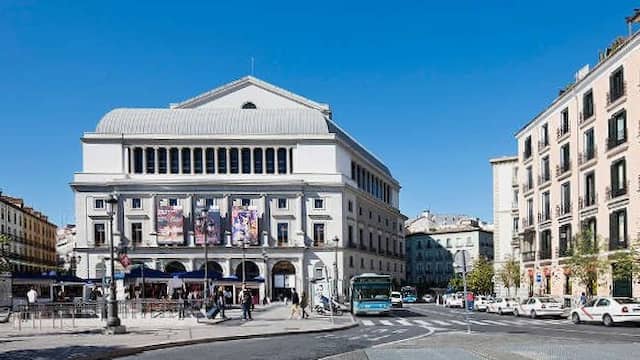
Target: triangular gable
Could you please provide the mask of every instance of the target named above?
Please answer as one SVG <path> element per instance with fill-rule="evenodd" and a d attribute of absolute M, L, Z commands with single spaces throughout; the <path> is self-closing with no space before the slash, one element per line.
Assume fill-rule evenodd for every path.
<path fill-rule="evenodd" d="M 194 108 L 239 108 L 247 102 L 252 102 L 259 108 L 299 108 L 301 107 L 315 109 L 327 115 L 331 113 L 329 106 L 325 104 L 318 103 L 251 76 L 247 76 L 196 96 L 176 104 L 171 104 L 171 108 L 181 109 Z"/>

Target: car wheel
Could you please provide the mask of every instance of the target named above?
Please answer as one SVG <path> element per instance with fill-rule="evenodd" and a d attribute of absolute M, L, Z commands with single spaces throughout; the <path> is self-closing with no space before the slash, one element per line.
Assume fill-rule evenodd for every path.
<path fill-rule="evenodd" d="M 514 309 L 513 314 L 515 317 L 519 317 L 519 313 L 518 309 Z"/>
<path fill-rule="evenodd" d="M 580 324 L 581 322 L 579 315 L 577 313 L 573 313 L 571 317 L 572 322 L 575 324 Z"/>
<path fill-rule="evenodd" d="M 532 310 L 530 315 L 531 319 L 536 319 L 537 315 L 535 311 L 536 310 Z"/>
<path fill-rule="evenodd" d="M 609 314 L 605 314 L 603 317 L 602 321 L 605 326 L 609 327 L 614 325 L 613 321 L 610 315 Z"/>
<path fill-rule="evenodd" d="M 502 310 L 500 307 L 498 310 L 498 314 L 502 316 L 503 314 Z"/>

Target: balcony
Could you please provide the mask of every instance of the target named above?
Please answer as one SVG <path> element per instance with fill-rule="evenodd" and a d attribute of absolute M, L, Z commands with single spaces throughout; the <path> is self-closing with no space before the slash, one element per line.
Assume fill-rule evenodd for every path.
<path fill-rule="evenodd" d="M 529 182 L 522 184 L 522 192 L 525 193 L 526 193 L 532 190 L 533 188 L 533 181 L 532 181 L 530 182 Z"/>
<path fill-rule="evenodd" d="M 550 176 L 549 172 L 547 172 L 543 174 L 538 176 L 538 186 L 541 186 L 547 183 L 551 180 L 551 176 Z"/>
<path fill-rule="evenodd" d="M 561 242 L 560 244 L 559 251 L 559 257 L 567 257 L 571 256 L 571 250 L 567 243 L 565 242 L 566 243 Z"/>
<path fill-rule="evenodd" d="M 579 117 L 578 122 L 579 126 L 582 126 L 590 122 L 594 119 L 595 119 L 593 110 L 591 113 L 592 114 L 586 114 L 587 116 L 581 111 L 579 114 Z"/>
<path fill-rule="evenodd" d="M 609 186 L 606 187 L 606 200 L 609 201 L 613 200 L 622 196 L 627 195 L 629 186 L 629 181 L 625 181 L 625 187 L 623 188 L 617 189 L 613 189 Z"/>
<path fill-rule="evenodd" d="M 526 228 L 528 228 L 534 226 L 534 220 L 533 218 L 527 219 L 528 218 L 523 218 L 522 221 L 522 225 L 523 229 Z"/>
<path fill-rule="evenodd" d="M 542 152 L 550 146 L 548 145 L 550 145 L 548 141 L 538 141 L 538 151 L 541 152 Z"/>
<path fill-rule="evenodd" d="M 595 146 L 593 149 L 588 150 L 584 152 L 579 153 L 578 158 L 578 162 L 579 166 L 581 166 L 591 161 L 596 159 L 597 155 L 597 150 Z"/>
<path fill-rule="evenodd" d="M 584 197 L 580 196 L 578 202 L 579 200 L 579 210 L 582 210 L 597 205 L 597 193 L 592 194 L 594 195 Z"/>
<path fill-rule="evenodd" d="M 556 134 L 558 140 L 562 139 L 564 136 L 570 133 L 570 126 L 567 124 L 566 126 L 562 126 L 557 129 Z"/>
<path fill-rule="evenodd" d="M 615 148 L 622 144 L 626 143 L 627 139 L 627 135 L 625 127 L 624 137 L 619 139 L 620 138 L 608 138 L 606 139 L 607 147 L 607 151 Z"/>
<path fill-rule="evenodd" d="M 551 248 L 544 248 L 546 249 L 541 249 L 538 254 L 539 258 L 539 260 L 548 260 L 552 258 L 552 253 Z"/>
<path fill-rule="evenodd" d="M 616 89 L 612 89 L 612 91 L 607 92 L 606 96 L 607 98 L 607 106 L 609 106 L 625 96 L 627 92 L 627 82 L 625 81 L 624 80 L 622 88 Z"/>
<path fill-rule="evenodd" d="M 353 241 L 349 241 L 347 245 L 348 248 L 355 249 L 357 248 L 357 246 Z"/>
<path fill-rule="evenodd" d="M 545 211 L 547 212 L 539 212 L 538 215 L 538 222 L 541 223 L 551 221 L 551 216 L 549 211 Z"/>
<path fill-rule="evenodd" d="M 556 177 L 559 177 L 567 173 L 571 170 L 571 161 L 565 161 L 563 164 L 559 165 L 556 166 Z"/>
<path fill-rule="evenodd" d="M 615 239 L 611 238 L 609 242 L 609 250 L 612 251 L 626 249 L 628 248 L 628 241 L 625 239 Z"/>
<path fill-rule="evenodd" d="M 536 255 L 535 251 L 525 251 L 527 252 L 522 252 L 521 254 L 523 262 L 530 262 L 535 261 L 535 255 Z"/>
<path fill-rule="evenodd" d="M 556 217 L 560 217 L 571 214 L 572 210 L 572 202 L 566 202 L 556 206 Z"/>

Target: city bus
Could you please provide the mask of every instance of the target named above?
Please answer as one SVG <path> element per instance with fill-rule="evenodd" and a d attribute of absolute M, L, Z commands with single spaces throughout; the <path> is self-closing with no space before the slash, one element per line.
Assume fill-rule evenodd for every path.
<path fill-rule="evenodd" d="M 351 311 L 353 315 L 368 314 L 386 314 L 390 312 L 391 306 L 391 301 L 390 296 L 392 288 L 392 280 L 390 275 L 382 275 L 371 273 L 359 275 L 352 277 L 350 285 L 351 287 Z"/>
<path fill-rule="evenodd" d="M 411 286 L 404 286 L 405 287 L 402 287 L 400 293 L 401 291 L 402 301 L 405 303 L 415 303 L 417 300 L 417 292 L 415 287 Z"/>

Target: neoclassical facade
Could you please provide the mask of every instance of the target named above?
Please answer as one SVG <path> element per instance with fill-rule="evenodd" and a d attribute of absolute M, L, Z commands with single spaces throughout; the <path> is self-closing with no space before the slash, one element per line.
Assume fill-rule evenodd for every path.
<path fill-rule="evenodd" d="M 243 252 L 247 279 L 265 279 L 265 283 L 257 283 L 261 294 L 274 297 L 293 288 L 309 290 L 311 281 L 328 277 L 333 284 L 336 272 L 339 295 L 348 296 L 348 281 L 354 275 L 365 272 L 389 273 L 400 283 L 404 278 L 404 257 L 403 216 L 399 210 L 399 184 L 387 167 L 335 123 L 329 106 L 312 101 L 252 77 L 245 77 L 164 109 L 116 109 L 103 116 L 94 132 L 82 136 L 83 170 L 75 174 L 71 187 L 75 193 L 77 253 L 81 255 L 76 269 L 79 276 L 94 278 L 108 273 L 110 226 L 110 195 L 117 198 L 113 213 L 113 233 L 115 246 L 126 248 L 128 257 L 151 268 L 172 272 L 199 270 L 204 265 L 204 248 L 198 240 L 199 213 L 203 207 L 215 213 L 218 228 L 208 250 L 209 268 L 221 272 L 225 277 L 242 275 Z M 235 227 L 254 224 L 247 232 L 240 232 Z M 239 239 L 245 236 L 248 242 L 244 252 Z M 241 210 L 254 217 L 249 220 L 237 214 Z"/>

